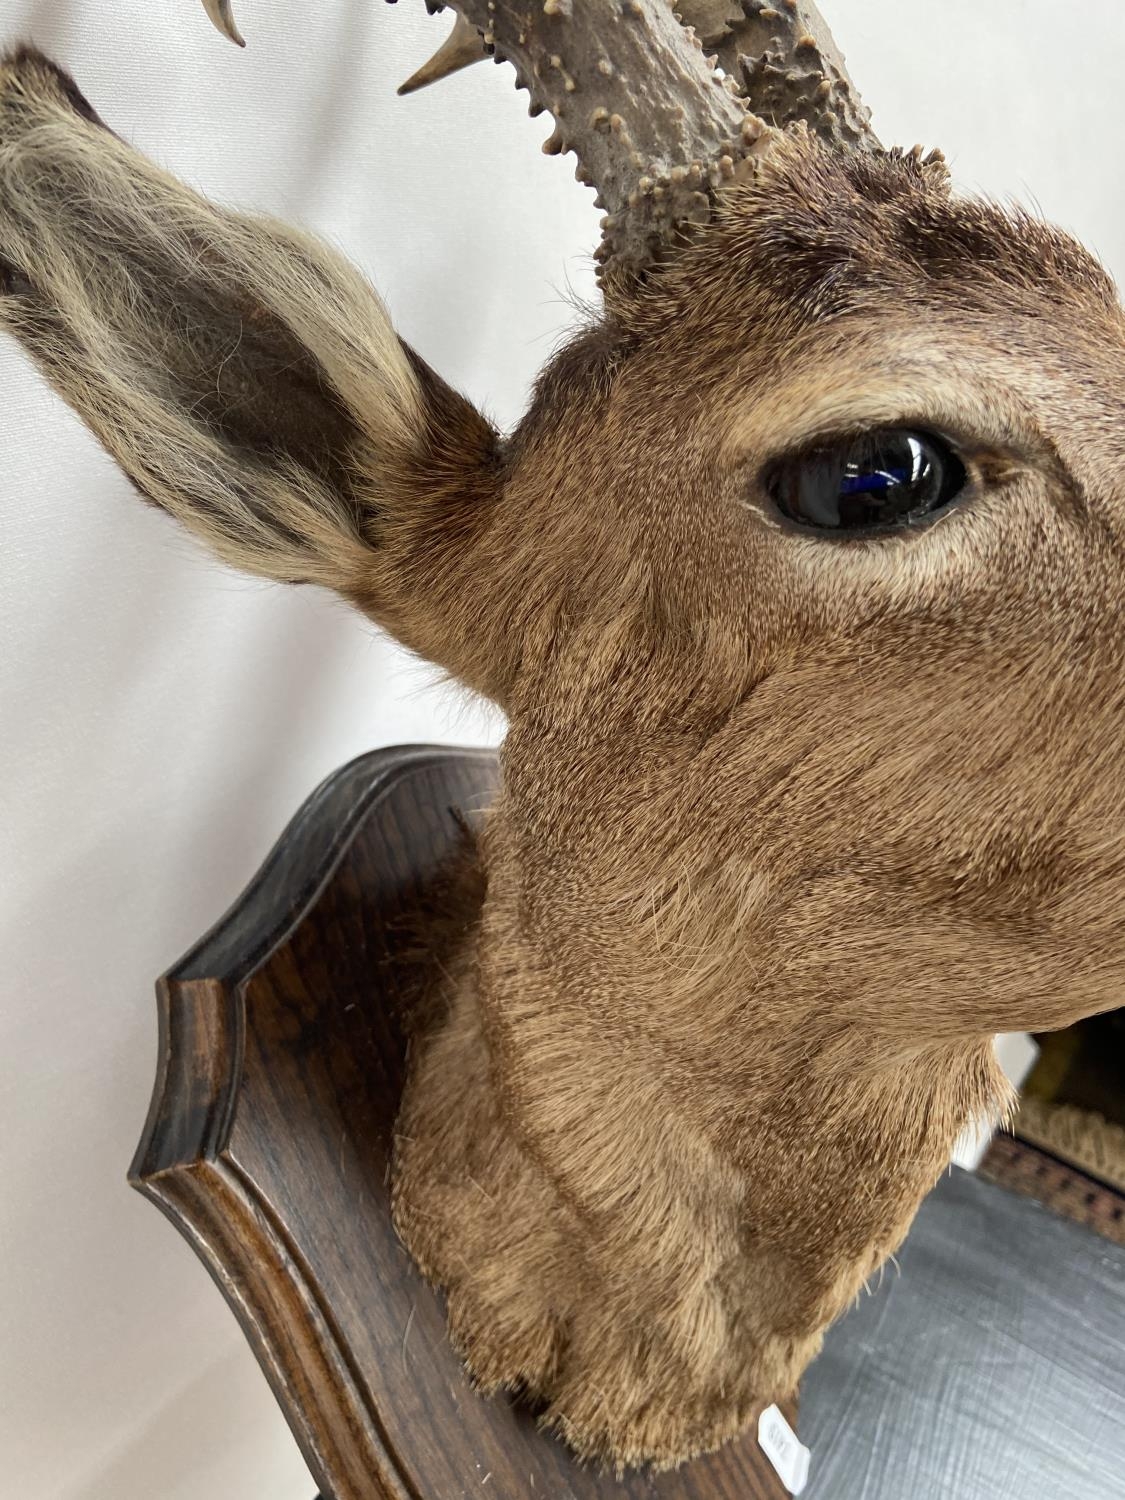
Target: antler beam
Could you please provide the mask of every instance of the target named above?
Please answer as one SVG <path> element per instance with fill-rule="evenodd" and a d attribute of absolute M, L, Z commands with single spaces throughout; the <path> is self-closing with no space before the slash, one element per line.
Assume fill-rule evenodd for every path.
<path fill-rule="evenodd" d="M 548 109 L 557 123 L 543 149 L 550 154 L 573 149 L 579 160 L 578 178 L 595 186 L 607 213 L 599 259 L 616 270 L 642 270 L 684 225 L 708 221 L 713 195 L 764 134 L 764 126 L 713 73 L 698 41 L 686 34 L 666 0 L 583 0 L 579 17 L 571 0 L 457 0 L 459 10 L 475 24 L 496 55 L 514 63 L 519 84 L 530 92 L 532 112 Z"/>
<path fill-rule="evenodd" d="M 681 22 L 698 37 L 705 54 L 711 54 L 755 113 L 779 128 L 801 121 L 815 134 L 837 146 L 880 149 L 870 125 L 870 116 L 849 77 L 844 60 L 818 7 L 806 0 L 674 0 Z M 424 87 L 489 55 L 477 29 L 460 16 L 455 29 L 441 49 L 398 92 L 403 93 Z"/>

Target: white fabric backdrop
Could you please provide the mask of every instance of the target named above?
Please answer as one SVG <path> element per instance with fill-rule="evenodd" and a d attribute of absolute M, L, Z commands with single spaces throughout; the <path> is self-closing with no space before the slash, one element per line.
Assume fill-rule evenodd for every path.
<path fill-rule="evenodd" d="M 311 1500 L 312 1484 L 230 1315 L 186 1245 L 123 1181 L 146 1109 L 156 1052 L 152 979 L 234 898 L 295 806 L 322 775 L 365 747 L 414 739 L 485 742 L 501 728 L 327 598 L 250 583 L 212 564 L 160 517 L 144 508 L 67 412 L 40 387 L 15 347 L 0 343 L 0 830 L 0 1153 L 0 1470 L 4 1492 L 37 1500 Z M 409 0 L 392 10 L 373 0 L 241 0 L 239 14 L 251 48 L 242 54 L 216 36 L 194 0 L 0 0 L 0 45 L 29 37 L 70 67 L 106 119 L 146 151 L 214 196 L 312 224 L 344 246 L 381 287 L 403 336 L 506 426 L 517 418 L 533 373 L 573 318 L 568 289 L 589 296 L 597 215 L 572 166 L 539 156 L 549 121 L 529 121 L 508 70 L 485 65 L 407 101 L 392 92 L 449 26 Z M 1081 59 L 1061 50 L 1057 0 L 824 0 L 885 139 L 943 144 L 963 184 L 1026 198 L 1077 231 L 1115 268 L 1125 268 L 1125 225 L 1116 170 L 1125 15 L 1117 0 L 1092 0 L 1082 34 L 1097 41 Z"/>

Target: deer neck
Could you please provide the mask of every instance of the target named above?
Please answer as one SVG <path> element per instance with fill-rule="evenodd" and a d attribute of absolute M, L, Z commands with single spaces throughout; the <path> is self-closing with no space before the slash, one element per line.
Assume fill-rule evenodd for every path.
<path fill-rule="evenodd" d="M 737 995 L 709 993 L 702 974 L 693 1027 L 681 977 L 641 991 L 553 907 L 539 871 L 530 890 L 520 861 L 494 858 L 505 845 L 502 829 L 491 830 L 486 897 L 448 979 L 444 1007 L 418 1046 L 401 1117 L 395 1200 L 399 1230 L 423 1268 L 448 1293 L 452 1335 L 482 1384 L 530 1391 L 573 1444 L 589 1456 L 678 1461 L 741 1430 L 757 1403 L 787 1396 L 819 1346 L 823 1329 L 901 1241 L 919 1203 L 947 1162 L 957 1131 L 999 1094 L 990 1044 L 982 1039 L 917 1049 L 881 1047 L 861 1031 L 833 1022 L 827 1006 L 793 1006 L 796 1020 L 767 1016 L 740 1036 L 746 1058 L 735 1057 L 699 1018 L 755 1006 L 751 975 Z"/>

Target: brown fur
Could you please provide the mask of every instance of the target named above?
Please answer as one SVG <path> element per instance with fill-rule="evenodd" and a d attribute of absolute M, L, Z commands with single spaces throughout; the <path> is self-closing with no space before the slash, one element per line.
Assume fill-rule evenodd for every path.
<path fill-rule="evenodd" d="M 82 117 L 49 64 L 25 54 L 0 79 L 0 255 L 7 268 L 2 317 L 147 494 L 239 567 L 325 583 L 508 710 L 503 786 L 465 887 L 466 931 L 432 1022 L 420 1038 L 400 1125 L 395 1205 L 406 1244 L 448 1295 L 451 1332 L 483 1386 L 521 1388 L 581 1453 L 607 1462 L 672 1464 L 739 1431 L 758 1403 L 790 1392 L 832 1320 L 900 1241 L 967 1119 L 1007 1103 L 989 1041 L 996 1029 L 1050 1029 L 1116 1003 L 1125 961 L 1125 781 L 1121 609 L 1125 580 L 1125 326 L 1109 279 L 1075 243 L 1035 221 L 951 196 L 940 174 L 911 157 L 843 158 L 799 137 L 778 141 L 711 226 L 640 288 L 615 290 L 603 319 L 552 363 L 520 428 L 507 444 L 394 339 L 378 301 L 334 255 L 291 232 L 214 210 Z M 760 482 L 767 460 L 819 436 L 894 422 L 942 430 L 963 452 L 972 484 L 949 515 L 909 535 L 842 542 L 800 532 L 775 516 Z M 187 298 L 198 311 L 190 339 L 174 312 Z"/>

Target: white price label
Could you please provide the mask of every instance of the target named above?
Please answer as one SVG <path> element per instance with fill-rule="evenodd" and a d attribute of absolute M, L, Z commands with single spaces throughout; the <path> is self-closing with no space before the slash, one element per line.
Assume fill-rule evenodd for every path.
<path fill-rule="evenodd" d="M 758 1424 L 758 1442 L 789 1492 L 795 1496 L 800 1495 L 806 1484 L 809 1470 L 810 1452 L 798 1439 L 784 1416 L 775 1404 L 762 1410 Z"/>

